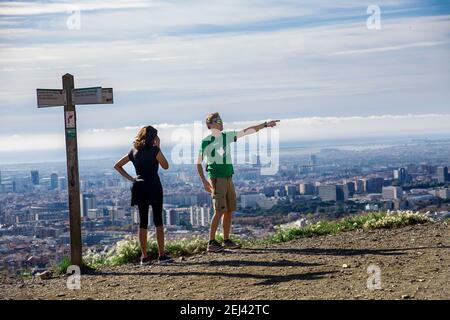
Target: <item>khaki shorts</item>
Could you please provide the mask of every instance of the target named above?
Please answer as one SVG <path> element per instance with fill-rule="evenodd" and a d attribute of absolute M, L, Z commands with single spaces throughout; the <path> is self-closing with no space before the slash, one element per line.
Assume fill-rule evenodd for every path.
<path fill-rule="evenodd" d="M 235 188 L 232 180 L 232 176 L 227 178 L 211 178 L 211 184 L 214 190 L 213 195 L 213 202 L 214 208 L 216 212 L 231 212 L 237 209 Z"/>

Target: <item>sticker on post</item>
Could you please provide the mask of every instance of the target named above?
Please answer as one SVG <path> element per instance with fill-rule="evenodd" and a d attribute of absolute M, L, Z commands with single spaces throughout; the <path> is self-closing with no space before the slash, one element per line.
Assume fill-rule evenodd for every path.
<path fill-rule="evenodd" d="M 66 128 L 74 128 L 76 127 L 75 118 L 75 112 L 73 111 L 66 111 L 65 114 L 65 120 Z"/>
<path fill-rule="evenodd" d="M 69 138 L 76 138 L 76 129 L 72 128 L 74 129 L 67 129 L 66 132 L 66 137 Z"/>

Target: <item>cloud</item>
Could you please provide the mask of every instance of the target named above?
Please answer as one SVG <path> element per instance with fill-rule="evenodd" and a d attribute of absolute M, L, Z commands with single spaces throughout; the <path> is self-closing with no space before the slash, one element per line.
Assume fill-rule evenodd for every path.
<path fill-rule="evenodd" d="M 148 1 L 130 0 L 125 1 L 115 0 L 111 0 L 107 1 L 81 1 L 59 2 L 49 2 L 45 3 L 39 2 L 15 2 L 13 1 L 0 3 L 0 16 L 28 16 L 50 14 L 67 13 L 77 7 L 83 11 L 94 11 L 118 9 L 143 8 L 157 6 L 157 3 Z"/>

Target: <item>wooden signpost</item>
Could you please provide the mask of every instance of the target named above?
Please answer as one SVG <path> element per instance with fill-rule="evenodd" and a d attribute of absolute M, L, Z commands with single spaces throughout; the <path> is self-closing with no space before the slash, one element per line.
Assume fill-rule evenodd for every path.
<path fill-rule="evenodd" d="M 79 173 L 77 143 L 76 110 L 75 105 L 80 104 L 113 104 L 113 89 L 97 87 L 76 89 L 74 87 L 74 77 L 70 74 L 66 74 L 62 77 L 63 89 L 37 89 L 37 100 L 38 108 L 64 106 L 65 135 L 66 147 L 67 169 L 68 188 L 70 223 L 71 257 L 71 264 L 82 267 L 82 248 L 80 202 Z"/>

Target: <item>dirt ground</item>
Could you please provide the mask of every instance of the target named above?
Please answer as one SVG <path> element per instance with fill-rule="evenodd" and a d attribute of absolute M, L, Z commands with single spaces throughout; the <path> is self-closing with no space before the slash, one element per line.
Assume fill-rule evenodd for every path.
<path fill-rule="evenodd" d="M 0 286 L 0 298 L 5 299 L 199 299 L 386 299 L 450 299 L 450 226 L 443 223 L 432 223 L 390 230 L 356 231 L 336 235 L 297 240 L 269 247 L 246 248 L 221 254 L 203 254 L 184 259 L 178 259 L 171 265 L 153 265 L 149 266 L 129 265 L 98 270 L 92 274 L 81 275 L 81 290 L 68 290 L 66 284 L 68 278 L 60 277 L 47 280 L 2 278 Z M 370 276 L 366 268 L 374 264 L 381 272 L 381 289 L 368 290 L 367 283 Z"/>

